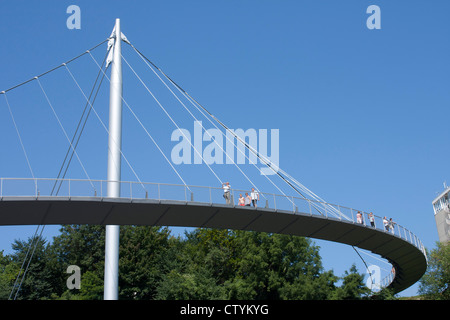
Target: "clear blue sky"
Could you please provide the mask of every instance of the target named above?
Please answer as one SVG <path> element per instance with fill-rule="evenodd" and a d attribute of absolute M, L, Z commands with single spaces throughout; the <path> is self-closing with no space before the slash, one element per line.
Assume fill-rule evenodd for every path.
<path fill-rule="evenodd" d="M 208 109 L 231 128 L 280 129 L 280 167 L 327 201 L 388 216 L 418 235 L 428 249 L 433 249 L 438 239 L 431 202 L 442 189 L 444 180 L 450 184 L 448 170 L 449 105 L 450 97 L 450 27 L 448 23 L 449 1 L 390 1 L 375 0 L 321 1 L 276 1 L 272 0 L 222 1 L 1 1 L 0 20 L 0 92 L 62 63 L 103 41 L 110 35 L 116 18 L 120 18 L 123 32 L 132 43 Z M 35 175 L 43 178 L 56 177 L 68 144 L 37 85 L 34 81 L 7 94 Z M 180 183 L 167 164 L 129 114 L 124 112 L 124 152 L 143 181 Z M 124 63 L 124 96 L 142 117 L 150 131 L 169 154 L 174 143 L 169 140 L 174 128 Z M 40 79 L 69 135 L 73 133 L 84 104 L 84 99 L 65 70 L 61 69 Z M 0 177 L 31 177 L 3 97 L 0 95 Z M 106 133 L 93 116 L 80 143 L 80 157 L 92 179 L 106 179 Z M 317 240 L 326 270 L 333 269 L 336 275 L 342 275 L 354 262 L 362 273 L 364 266 L 351 247 Z M 180 165 L 179 169 L 188 184 L 220 186 L 205 165 Z M 68 65 L 87 93 L 98 70 L 90 56 Z M 10 254 L 13 239 L 24 240 L 33 235 L 35 226 L 18 227 L 0 227 L 0 250 Z M 124 56 L 146 80 L 151 88 L 160 84 L 133 51 L 124 45 Z M 217 172 L 236 188 L 247 188 L 248 184 L 232 165 L 216 165 Z M 369 30 L 366 25 L 368 5 L 377 4 L 381 10 L 381 30 Z M 69 30 L 66 25 L 68 6 L 74 4 L 81 8 L 81 29 Z M 172 105 L 170 111 L 183 128 L 193 131 L 193 121 L 180 106 Z M 109 83 L 105 83 L 95 106 L 107 124 Z M 86 178 L 75 160 L 67 178 Z M 270 192 L 264 181 L 251 166 L 243 166 Z M 92 53 L 99 62 L 107 50 L 105 44 Z M 49 240 L 58 233 L 58 227 L 47 227 L 44 234 Z M 123 180 L 134 178 L 124 163 Z M 368 262 L 389 269 L 385 264 L 368 258 Z M 402 294 L 416 294 L 415 286 Z"/>

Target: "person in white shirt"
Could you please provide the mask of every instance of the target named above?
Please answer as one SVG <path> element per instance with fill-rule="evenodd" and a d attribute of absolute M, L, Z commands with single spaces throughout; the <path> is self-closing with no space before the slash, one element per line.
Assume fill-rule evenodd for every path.
<path fill-rule="evenodd" d="M 222 187 L 224 191 L 224 195 L 223 196 L 225 199 L 226 200 L 226 204 L 231 204 L 230 197 L 230 193 L 231 187 L 229 183 L 230 182 L 226 182 L 222 184 Z"/>
<path fill-rule="evenodd" d="M 257 207 L 257 202 L 259 199 L 259 193 L 253 188 L 252 187 L 251 197 L 252 203 L 254 207 Z"/>
<path fill-rule="evenodd" d="M 386 215 L 383 219 L 383 224 L 385 228 L 385 231 L 389 231 L 389 223 L 386 217 Z"/>
<path fill-rule="evenodd" d="M 362 224 L 363 223 L 362 216 L 361 212 L 359 210 L 357 213 L 357 222 L 358 224 Z"/>
<path fill-rule="evenodd" d="M 370 212 L 369 215 L 369 220 L 372 227 L 375 228 L 375 220 L 372 212 Z"/>

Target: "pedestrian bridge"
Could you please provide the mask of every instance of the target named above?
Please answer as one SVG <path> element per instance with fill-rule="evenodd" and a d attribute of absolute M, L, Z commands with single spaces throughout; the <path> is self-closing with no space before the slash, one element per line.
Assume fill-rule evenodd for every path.
<path fill-rule="evenodd" d="M 393 265 L 394 270 L 381 286 L 391 288 L 397 293 L 409 287 L 419 280 L 427 269 L 427 259 L 425 249 L 420 240 L 410 231 L 396 223 L 392 230 L 385 230 L 381 217 L 374 215 L 374 227 L 369 222 L 368 213 L 342 206 L 289 196 L 261 192 L 257 207 L 236 205 L 240 194 L 245 195 L 250 190 L 231 190 L 231 204 L 225 204 L 222 188 L 158 183 L 126 182 L 117 182 L 121 188 L 121 198 L 107 197 L 106 190 L 107 181 L 101 180 L 47 179 L 30 179 L 0 178 L 0 225 L 49 225 L 72 224 L 173 226 L 196 227 L 257 231 L 301 236 L 326 240 L 353 246 L 370 251 L 386 259 Z M 363 221 L 355 219 L 358 212 L 362 213 Z"/>

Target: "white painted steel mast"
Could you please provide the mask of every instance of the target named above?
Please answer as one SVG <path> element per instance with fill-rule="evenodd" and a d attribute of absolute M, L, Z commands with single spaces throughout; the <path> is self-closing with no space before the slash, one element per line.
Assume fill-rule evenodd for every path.
<path fill-rule="evenodd" d="M 122 79 L 121 34 L 120 19 L 116 19 L 115 26 L 109 44 L 112 48 L 110 54 L 109 62 L 111 62 L 110 95 L 109 124 L 108 158 L 107 179 L 107 196 L 113 198 L 120 198 L 121 164 L 122 119 L 122 92 L 123 88 Z M 116 225 L 106 225 L 105 252 L 104 289 L 104 300 L 118 300 L 119 261 L 119 238 L 120 226 Z"/>

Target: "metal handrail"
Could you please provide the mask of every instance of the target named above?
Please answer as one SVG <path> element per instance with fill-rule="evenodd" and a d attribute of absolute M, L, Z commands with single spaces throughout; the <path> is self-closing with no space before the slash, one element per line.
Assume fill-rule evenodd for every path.
<path fill-rule="evenodd" d="M 333 219 L 345 220 L 349 223 L 359 224 L 366 227 L 383 231 L 405 240 L 421 250 L 426 258 L 425 248 L 419 238 L 412 232 L 397 223 L 392 228 L 386 229 L 383 223 L 383 218 L 374 214 L 374 227 L 369 222 L 369 213 L 365 211 L 330 203 L 296 197 L 258 191 L 260 198 L 259 204 L 263 203 L 263 208 L 291 211 L 295 214 L 299 212 L 322 216 Z M 50 196 L 59 197 L 63 196 L 72 197 L 86 196 L 102 198 L 107 197 L 105 187 L 110 181 L 104 180 L 70 179 L 42 178 L 0 178 L 0 199 L 9 196 L 19 197 L 24 196 L 32 196 L 38 198 L 44 196 Z M 164 183 L 128 181 L 114 181 L 127 188 L 122 188 L 121 198 L 134 199 L 179 200 L 188 202 L 220 203 L 226 202 L 221 196 L 224 192 L 222 187 L 201 186 Z M 235 206 L 237 195 L 251 192 L 250 190 L 238 189 L 230 189 L 230 206 Z M 355 219 L 355 212 L 359 212 L 363 215 L 362 222 Z M 53 187 L 58 183 L 61 184 L 56 195 L 52 194 Z M 11 188 L 8 184 L 19 182 L 19 187 Z M 177 195 L 173 194 L 174 188 L 181 188 Z M 170 187 L 169 192 L 161 193 L 166 187 Z M 33 183 L 27 187 L 23 185 L 28 182 Z M 83 185 L 80 191 L 79 185 Z M 200 200 L 196 199 L 200 194 Z M 168 197 L 163 196 L 170 193 Z M 388 278 L 393 279 L 389 274 Z M 28 189 L 32 187 L 32 192 Z"/>

